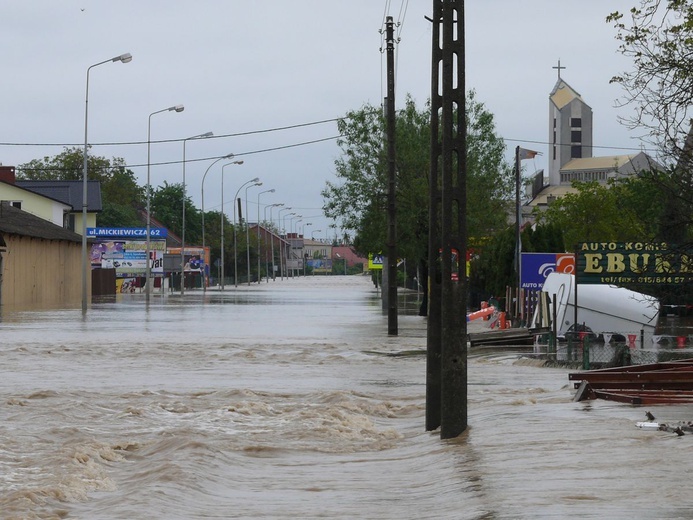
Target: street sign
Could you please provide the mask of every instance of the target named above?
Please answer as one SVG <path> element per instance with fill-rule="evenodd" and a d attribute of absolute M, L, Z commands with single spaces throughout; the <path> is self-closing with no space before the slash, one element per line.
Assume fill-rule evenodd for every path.
<path fill-rule="evenodd" d="M 368 270 L 382 270 L 384 262 L 384 256 L 381 254 L 368 254 Z"/>

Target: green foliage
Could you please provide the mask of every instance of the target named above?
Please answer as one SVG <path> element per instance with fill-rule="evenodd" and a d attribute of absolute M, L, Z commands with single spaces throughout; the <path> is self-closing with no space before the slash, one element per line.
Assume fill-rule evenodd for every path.
<path fill-rule="evenodd" d="M 163 186 L 158 187 L 152 194 L 150 203 L 153 216 L 165 225 L 169 231 L 180 237 L 182 236 L 183 210 L 183 183 L 168 184 L 165 180 Z M 186 191 L 185 202 L 185 232 L 186 244 L 202 244 L 202 220 L 201 213 L 194 205 L 190 197 Z M 212 233 L 218 235 L 220 229 L 218 225 L 216 231 Z M 209 224 L 206 219 L 205 226 Z"/>
<path fill-rule="evenodd" d="M 387 164 L 385 134 L 386 127 L 382 112 L 374 107 L 365 105 L 361 110 L 350 112 L 338 124 L 342 138 L 337 142 L 344 153 L 335 163 L 338 182 L 328 182 L 322 193 L 325 201 L 324 208 L 326 216 L 342 222 L 342 227 L 356 231 L 354 246 L 361 254 L 385 249 L 387 217 Z M 397 226 L 399 256 L 417 261 L 427 255 L 430 154 L 430 105 L 419 111 L 413 100 L 407 95 L 404 108 L 397 112 L 396 124 Z M 513 180 L 512 169 L 504 160 L 504 143 L 495 133 L 493 117 L 471 92 L 467 100 L 468 147 L 467 176 L 468 203 L 467 208 L 468 233 L 470 237 L 486 237 L 505 225 L 505 206 L 512 192 Z"/>
<path fill-rule="evenodd" d="M 97 227 L 141 227 L 142 224 L 141 219 L 136 209 L 131 206 L 114 204 L 107 201 L 102 202 L 102 212 L 97 215 Z"/>
<path fill-rule="evenodd" d="M 472 261 L 470 276 L 470 287 L 472 293 L 478 292 L 484 294 L 480 298 L 485 298 L 489 294 L 505 294 L 505 286 L 512 285 L 516 278 L 514 265 L 516 244 L 515 231 L 513 227 L 506 227 L 495 234 L 482 245 Z"/>
<path fill-rule="evenodd" d="M 653 236 L 690 252 L 693 242 L 693 127 L 691 121 L 693 102 L 693 0 L 641 0 L 626 14 L 614 11 L 606 19 L 616 28 L 620 52 L 633 60 L 633 70 L 613 77 L 611 81 L 621 85 L 626 92 L 623 103 L 634 106 L 635 115 L 624 121 L 632 128 L 647 131 L 649 139 L 660 147 L 660 160 L 674 166 L 661 170 L 645 171 L 638 181 L 639 186 L 632 201 L 642 219 L 647 221 L 645 238 Z M 688 303 L 693 290 L 690 285 L 674 288 L 679 295 L 688 294 Z"/>
<path fill-rule="evenodd" d="M 473 257 L 471 265 L 470 280 L 470 286 L 473 294 L 480 294 L 480 299 L 484 299 L 491 295 L 501 295 L 505 293 L 506 286 L 513 286 L 517 285 L 516 262 L 516 233 L 514 225 L 503 229 L 484 242 Z M 562 228 L 553 224 L 549 223 L 525 228 L 521 234 L 521 251 L 527 253 L 531 252 L 558 253 L 565 252 Z"/>
<path fill-rule="evenodd" d="M 633 177 L 615 181 L 609 181 L 605 186 L 594 182 L 583 183 L 577 182 L 572 185 L 577 189 L 577 193 L 567 194 L 553 202 L 545 211 L 535 210 L 536 221 L 564 230 L 564 243 L 568 251 L 572 251 L 577 243 L 587 241 L 610 241 L 653 240 L 660 237 L 660 226 L 666 208 L 670 205 L 663 189 L 663 176 L 652 172 L 652 176 Z"/>
<path fill-rule="evenodd" d="M 620 42 L 619 52 L 633 60 L 633 70 L 614 76 L 611 82 L 620 84 L 626 92 L 623 104 L 634 104 L 635 115 L 627 120 L 630 126 L 637 129 L 648 129 L 650 135 L 666 149 L 670 149 L 683 141 L 690 125 L 690 108 L 693 103 L 693 2 L 689 0 L 641 0 L 627 13 L 613 12 L 606 19 L 617 31 L 616 39 Z"/>
<path fill-rule="evenodd" d="M 153 216 L 168 228 L 169 231 L 181 237 L 182 227 L 182 213 L 183 187 L 181 183 L 170 184 L 164 180 L 164 184 L 152 192 L 150 203 L 151 211 Z"/>

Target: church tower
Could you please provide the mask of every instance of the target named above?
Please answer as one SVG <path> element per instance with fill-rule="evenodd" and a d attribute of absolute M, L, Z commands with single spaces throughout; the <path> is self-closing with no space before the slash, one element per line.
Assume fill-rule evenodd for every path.
<path fill-rule="evenodd" d="M 560 73 L 562 67 L 558 61 L 558 80 L 550 94 L 549 99 L 549 185 L 555 186 L 560 184 L 560 169 L 572 159 L 592 157 L 593 135 L 593 126 L 592 109 L 582 99 L 580 95 L 561 78 Z"/>

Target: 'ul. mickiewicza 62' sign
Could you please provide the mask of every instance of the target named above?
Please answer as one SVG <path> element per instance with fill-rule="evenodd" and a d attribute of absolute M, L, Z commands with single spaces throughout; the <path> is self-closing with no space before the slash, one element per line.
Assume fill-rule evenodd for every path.
<path fill-rule="evenodd" d="M 677 284 L 693 282 L 693 249 L 682 249 L 665 242 L 586 242 L 578 245 L 576 253 L 576 265 L 577 281 L 581 283 L 622 285 L 623 284 Z"/>

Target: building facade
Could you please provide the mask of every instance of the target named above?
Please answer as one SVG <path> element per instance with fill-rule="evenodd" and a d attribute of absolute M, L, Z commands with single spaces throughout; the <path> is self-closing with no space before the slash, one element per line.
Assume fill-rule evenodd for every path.
<path fill-rule="evenodd" d="M 565 165 L 573 160 L 592 157 L 593 137 L 593 120 L 592 109 L 584 102 L 579 93 L 560 77 L 549 95 L 549 141 L 550 145 L 549 168 L 549 185 L 560 185 L 560 171 Z"/>
<path fill-rule="evenodd" d="M 56 305 L 80 305 L 82 292 L 81 271 L 82 259 L 81 236 L 36 216 L 18 209 L 7 202 L 0 202 L 0 307 L 31 308 Z M 88 283 L 92 282 L 88 276 Z"/>
<path fill-rule="evenodd" d="M 528 202 L 521 208 L 522 224 L 534 222 L 533 212 L 535 208 L 543 209 L 557 199 L 577 190 L 572 186 L 573 182 L 597 182 L 604 185 L 610 180 L 636 175 L 651 169 L 661 169 L 660 165 L 644 152 L 625 155 L 593 156 L 593 117 L 592 110 L 585 102 L 577 91 L 558 75 L 558 80 L 549 96 L 549 172 L 547 180 L 543 171 L 537 172 L 531 182 L 526 193 Z"/>

